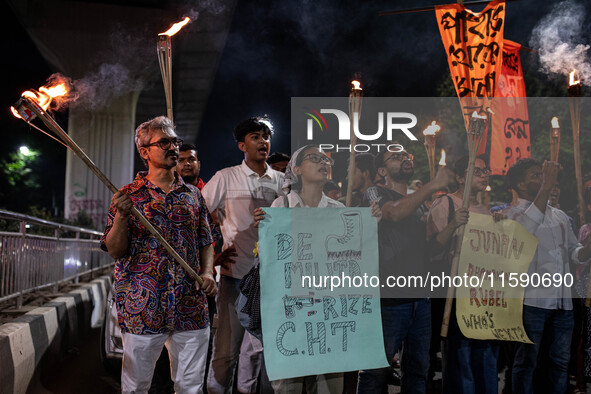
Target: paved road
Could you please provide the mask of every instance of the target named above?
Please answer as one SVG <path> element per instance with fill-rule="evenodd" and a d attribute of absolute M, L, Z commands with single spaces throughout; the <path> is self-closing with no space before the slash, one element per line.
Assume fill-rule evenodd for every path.
<path fill-rule="evenodd" d="M 74 348 L 66 355 L 60 363 L 56 365 L 46 366 L 39 371 L 37 381 L 30 391 L 32 393 L 81 394 L 108 394 L 120 392 L 119 381 L 104 369 L 100 359 L 100 329 L 92 329 L 85 339 L 80 343 L 78 348 Z"/>

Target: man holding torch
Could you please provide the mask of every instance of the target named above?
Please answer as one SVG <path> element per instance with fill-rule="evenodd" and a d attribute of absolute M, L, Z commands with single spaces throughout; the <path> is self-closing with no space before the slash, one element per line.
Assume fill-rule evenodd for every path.
<path fill-rule="evenodd" d="M 425 234 L 425 224 L 422 219 L 424 213 L 418 208 L 437 191 L 444 189 L 454 180 L 453 172 L 445 167 L 441 168 L 433 179 L 413 194 L 407 195 L 407 186 L 414 173 L 413 156 L 405 151 L 398 152 L 382 151 L 375 158 L 375 169 L 385 180 L 384 186 L 373 186 L 366 190 L 362 206 L 368 206 L 377 201 L 382 211 L 382 218 L 378 226 L 380 276 L 384 278 L 388 276 L 426 276 L 427 262 Z M 406 289 L 405 298 L 386 298 L 388 294 L 382 293 L 381 304 L 383 331 L 387 360 L 391 362 L 395 354 L 404 346 L 402 364 L 402 383 L 401 390 L 406 393 L 425 393 L 429 363 L 429 352 L 431 336 L 431 307 L 428 299 L 420 295 L 418 289 Z M 360 371 L 357 393 L 380 393 L 386 389 L 388 368 Z"/>
<path fill-rule="evenodd" d="M 209 334 L 209 323 L 206 296 L 214 296 L 218 292 L 213 276 L 213 241 L 216 236 L 211 229 L 212 218 L 198 189 L 185 183 L 175 172 L 179 154 L 178 149 L 182 142 L 177 136 L 170 120 L 161 116 L 141 124 L 136 130 L 135 141 L 139 153 L 148 168 L 148 172 L 139 172 L 133 183 L 125 186 L 113 196 L 106 227 L 100 245 L 116 260 L 114 290 L 124 346 L 121 387 L 123 393 L 148 393 L 155 365 L 164 345 L 168 349 L 171 361 L 171 375 L 176 392 L 191 393 L 202 393 Z M 158 230 L 179 254 L 192 268 L 201 273 L 202 285 L 198 285 L 130 211 L 134 205 Z"/>
<path fill-rule="evenodd" d="M 564 212 L 549 205 L 548 202 L 552 189 L 555 185 L 560 166 L 557 162 L 546 162 L 542 164 L 532 159 L 521 159 L 512 166 L 506 175 L 510 186 L 519 196 L 518 203 L 507 208 L 503 212 L 509 218 L 521 223 L 530 233 L 538 238 L 537 251 L 529 267 L 528 278 L 545 273 L 560 275 L 565 281 L 570 272 L 569 264 L 585 264 L 591 257 L 591 242 L 584 247 L 578 243 L 568 218 Z M 574 320 L 571 289 L 565 285 L 561 286 L 535 286 L 530 285 L 525 288 L 523 312 L 523 323 L 527 334 L 534 344 L 518 343 L 513 368 L 513 393 L 520 394 L 533 392 L 533 376 L 542 339 L 546 337 L 550 340 L 547 359 L 550 363 L 549 370 L 544 374 L 550 382 L 544 383 L 551 393 L 566 393 L 568 382 L 568 368 Z"/>

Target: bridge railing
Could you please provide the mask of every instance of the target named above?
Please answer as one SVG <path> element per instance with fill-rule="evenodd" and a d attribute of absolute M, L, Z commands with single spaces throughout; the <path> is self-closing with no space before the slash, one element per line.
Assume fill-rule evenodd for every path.
<path fill-rule="evenodd" d="M 0 210 L 0 218 L 10 222 L 18 224 L 18 231 L 0 231 L 0 302 L 15 299 L 17 308 L 21 308 L 24 294 L 53 285 L 56 291 L 60 283 L 71 281 L 78 282 L 79 276 L 101 270 L 114 264 L 113 259 L 106 253 L 100 249 L 100 237 L 102 233 L 94 230 L 57 223 L 14 212 Z M 33 226 L 41 226 L 54 235 L 41 235 L 28 233 Z"/>

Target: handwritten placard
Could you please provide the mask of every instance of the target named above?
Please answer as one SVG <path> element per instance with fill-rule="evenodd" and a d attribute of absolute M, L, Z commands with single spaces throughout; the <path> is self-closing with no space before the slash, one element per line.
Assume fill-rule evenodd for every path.
<path fill-rule="evenodd" d="M 466 337 L 476 339 L 502 340 L 532 343 L 525 332 L 522 319 L 524 290 L 519 279 L 522 274 L 527 275 L 528 269 L 537 248 L 537 238 L 532 235 L 520 224 L 511 220 L 505 220 L 495 223 L 490 215 L 486 215 L 471 213 L 469 221 L 466 227 L 458 269 L 458 275 L 480 279 L 469 281 L 470 285 L 458 287 L 456 291 L 456 316 L 459 327 Z"/>
<path fill-rule="evenodd" d="M 377 223 L 369 208 L 324 209 L 312 208 L 265 208 L 266 218 L 259 224 L 259 239 L 261 311 L 264 353 L 269 378 L 273 380 L 312 375 L 387 367 L 384 348 L 379 295 L 379 287 L 368 286 L 367 278 L 378 276 Z"/>

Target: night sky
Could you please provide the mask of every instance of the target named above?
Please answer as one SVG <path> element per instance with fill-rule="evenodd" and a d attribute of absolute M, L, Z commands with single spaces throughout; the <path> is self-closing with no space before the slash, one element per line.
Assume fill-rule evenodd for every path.
<path fill-rule="evenodd" d="M 232 137 L 231 131 L 239 121 L 253 115 L 268 114 L 276 126 L 276 135 L 273 139 L 272 151 L 290 152 L 290 97 L 332 97 L 348 95 L 351 80 L 355 73 L 361 73 L 365 96 L 403 97 L 438 96 L 437 87 L 450 76 L 433 12 L 378 17 L 379 11 L 446 3 L 440 0 L 388 1 L 366 1 L 338 0 L 314 1 L 240 0 L 236 6 L 234 17 L 197 140 L 202 164 L 202 176 L 207 179 L 222 167 L 239 163 L 241 156 Z M 59 203 L 63 205 L 63 191 L 66 149 L 33 131 L 11 116 L 8 107 L 16 101 L 23 90 L 40 86 L 53 71 L 41 56 L 7 4 L 2 0 L 0 11 L 5 38 L 1 66 L 6 83 L 2 87 L 0 103 L 3 128 L 0 160 L 24 143 L 42 151 L 39 167 L 44 190 L 57 193 Z M 507 3 L 504 37 L 528 46 L 532 29 L 552 8 L 554 1 L 523 0 Z M 521 51 L 523 66 L 537 82 L 527 86 L 529 95 L 545 95 L 545 84 L 552 85 L 558 81 L 537 72 L 539 65 L 535 54 Z M 591 8 L 590 2 L 584 2 L 588 15 Z M 581 41 L 590 42 L 587 31 Z M 478 12 L 483 6 L 471 8 Z"/>

